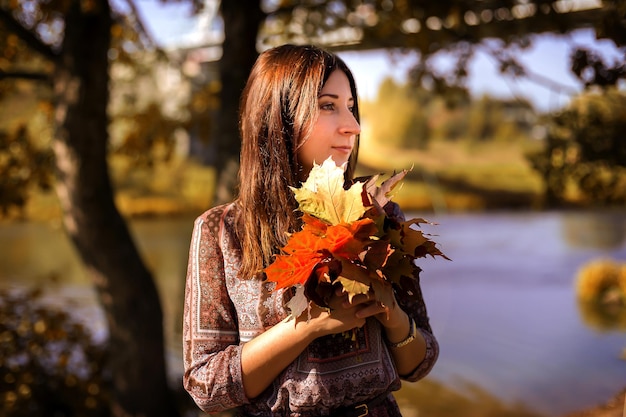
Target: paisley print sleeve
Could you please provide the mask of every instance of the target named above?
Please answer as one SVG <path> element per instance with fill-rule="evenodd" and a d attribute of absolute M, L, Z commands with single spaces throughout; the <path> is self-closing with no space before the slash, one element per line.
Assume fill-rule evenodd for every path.
<path fill-rule="evenodd" d="M 235 309 L 228 295 L 225 274 L 223 255 L 219 242 L 220 231 L 222 224 L 223 208 L 219 207 L 208 211 L 196 219 L 193 231 L 186 279 L 183 326 L 183 343 L 184 365 L 183 385 L 197 404 L 203 411 L 211 413 L 222 411 L 249 403 L 243 389 L 240 358 L 241 350 Z"/>
<path fill-rule="evenodd" d="M 426 343 L 426 354 L 424 359 L 414 371 L 407 375 L 399 375 L 402 379 L 413 382 L 423 378 L 431 371 L 439 355 L 439 346 L 430 326 L 426 307 L 419 284 L 417 286 L 417 293 L 409 301 L 408 297 L 403 297 L 398 294 L 396 295 L 399 304 L 407 314 L 411 316 L 414 320 L 418 330 L 422 335 Z"/>
<path fill-rule="evenodd" d="M 430 372 L 438 358 L 439 352 L 439 346 L 430 325 L 427 310 L 419 283 L 420 281 L 419 276 L 415 276 L 417 293 L 412 297 L 403 297 L 400 293 L 396 294 L 398 302 L 405 312 L 412 317 L 416 324 L 417 328 L 425 339 L 426 345 L 426 355 L 424 359 L 414 371 L 407 375 L 400 375 L 402 379 L 413 382 L 423 378 Z M 397 203 L 389 202 L 384 208 L 387 215 L 400 221 L 405 221 L 405 216 Z"/>

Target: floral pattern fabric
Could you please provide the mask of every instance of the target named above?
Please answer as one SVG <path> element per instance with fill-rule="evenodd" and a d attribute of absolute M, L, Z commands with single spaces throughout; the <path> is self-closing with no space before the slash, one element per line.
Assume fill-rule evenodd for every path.
<path fill-rule="evenodd" d="M 332 415 L 333 409 L 374 398 L 382 393 L 400 389 L 401 380 L 395 369 L 391 355 L 383 339 L 381 326 L 377 320 L 372 318 L 351 337 L 334 335 L 318 338 L 293 362 L 287 367 L 264 393 L 253 399 L 246 398 L 242 384 L 241 353 L 243 344 L 289 316 L 284 304 L 292 294 L 290 289 L 273 290 L 274 283 L 253 279 L 239 279 L 238 274 L 242 254 L 235 230 L 236 205 L 232 203 L 210 209 L 195 220 L 190 248 L 185 293 L 183 332 L 184 366 L 183 382 L 186 389 L 200 408 L 209 413 L 237 408 L 243 416 L 291 416 L 296 417 Z M 410 374 L 401 377 L 409 381 L 416 381 L 428 373 L 437 359 L 439 348 L 431 330 L 422 296 L 418 294 L 417 301 L 398 299 L 398 303 L 415 321 L 419 330 L 426 340 L 426 359 Z M 397 405 L 391 393 L 384 402 L 370 411 L 369 415 L 376 417 L 401 416 Z"/>

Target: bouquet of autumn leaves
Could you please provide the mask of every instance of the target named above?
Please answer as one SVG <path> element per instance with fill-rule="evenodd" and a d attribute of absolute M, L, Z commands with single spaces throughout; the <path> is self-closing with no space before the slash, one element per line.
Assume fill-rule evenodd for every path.
<path fill-rule="evenodd" d="M 303 229 L 290 235 L 287 242 L 275 259 L 264 271 L 268 280 L 277 284 L 275 290 L 295 286 L 296 292 L 287 305 L 292 315 L 297 317 L 308 308 L 310 300 L 321 307 L 328 307 L 326 300 L 335 290 L 337 285 L 341 285 L 350 299 L 359 294 L 366 294 L 372 290 L 375 298 L 385 306 L 392 306 L 393 299 L 387 300 L 382 294 L 392 293 L 381 289 L 392 284 L 396 291 L 401 291 L 410 297 L 418 294 L 417 281 L 420 270 L 414 261 L 427 255 L 447 258 L 427 235 L 410 226 L 429 223 L 423 219 L 418 218 L 405 221 L 386 214 L 384 207 L 390 200 L 390 192 L 406 174 L 406 169 L 377 185 L 378 175 L 355 181 L 348 189 L 344 188 L 344 170 L 329 158 L 321 165 L 315 164 L 301 188 L 291 188 L 302 212 Z"/>

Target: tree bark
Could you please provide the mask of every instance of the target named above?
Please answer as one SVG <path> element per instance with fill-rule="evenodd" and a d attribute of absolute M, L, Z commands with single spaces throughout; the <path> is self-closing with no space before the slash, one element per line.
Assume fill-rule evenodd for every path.
<path fill-rule="evenodd" d="M 225 35 L 223 45 L 223 53 L 219 65 L 219 70 L 222 87 L 220 93 L 220 115 L 215 122 L 215 134 L 213 138 L 217 155 L 215 159 L 215 166 L 217 173 L 217 180 L 214 204 L 224 203 L 232 200 L 234 196 L 239 165 L 240 143 L 238 124 L 239 99 L 251 69 L 258 55 L 256 45 L 259 28 L 265 16 L 260 6 L 260 0 L 247 0 L 242 2 L 230 1 L 221 1 L 220 10 L 224 23 Z"/>
<path fill-rule="evenodd" d="M 111 12 L 107 0 L 88 2 L 73 0 L 68 9 L 65 22 L 65 33 L 60 60 L 55 72 L 54 83 L 57 131 L 53 143 L 58 173 L 57 191 L 62 207 L 64 225 L 87 269 L 92 278 L 108 324 L 110 347 L 110 367 L 113 379 L 111 408 L 114 416 L 174 416 L 178 414 L 167 382 L 161 307 L 158 292 L 151 274 L 143 263 L 124 220 L 115 206 L 106 157 L 108 134 L 107 106 L 109 97 L 108 51 L 110 46 Z"/>

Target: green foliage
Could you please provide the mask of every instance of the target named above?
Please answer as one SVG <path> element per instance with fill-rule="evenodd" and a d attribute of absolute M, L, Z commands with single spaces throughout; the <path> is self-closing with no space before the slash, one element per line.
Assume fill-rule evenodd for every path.
<path fill-rule="evenodd" d="M 364 116 L 370 126 L 371 136 L 379 142 L 389 146 L 408 149 L 426 149 L 433 140 L 464 141 L 468 143 L 486 142 L 495 140 L 505 143 L 515 142 L 529 137 L 536 115 L 530 104 L 524 101 L 509 101 L 499 100 L 486 96 L 473 101 L 468 98 L 450 101 L 448 97 L 431 92 L 421 87 L 416 87 L 412 84 L 400 85 L 388 77 L 381 85 L 377 99 L 374 103 L 366 103 L 363 110 Z"/>
<path fill-rule="evenodd" d="M 507 142 L 529 136 L 532 121 L 536 118 L 531 106 L 527 102 L 521 101 L 513 101 L 497 100 L 486 96 L 484 96 L 470 104 L 465 117 L 467 118 L 467 136 L 477 141 L 494 140 Z"/>
<path fill-rule="evenodd" d="M 94 342 L 85 327 L 65 312 L 45 307 L 41 302 L 39 291 L 18 292 L 13 290 L 3 289 L 0 294 L 0 415 L 7 417 L 70 416 L 91 417 L 108 416 L 107 374 L 103 367 L 107 350 Z"/>
<path fill-rule="evenodd" d="M 429 129 L 426 115 L 419 101 L 419 93 L 397 84 L 391 78 L 387 78 L 381 85 L 376 102 L 366 105 L 365 113 L 376 115 L 369 117 L 371 125 L 371 133 L 373 137 L 377 138 L 390 146 L 404 148 L 426 148 L 429 135 Z"/>
<path fill-rule="evenodd" d="M 157 103 L 150 103 L 145 110 L 121 115 L 115 121 L 115 128 L 124 123 L 124 128 L 120 128 L 120 137 L 116 137 L 116 145 L 112 146 L 113 154 L 126 156 L 132 162 L 133 168 L 153 167 L 156 162 L 163 161 L 170 161 L 175 151 L 175 131 L 180 128 L 180 122 L 163 116 Z"/>
<path fill-rule="evenodd" d="M 613 65 L 606 64 L 602 58 L 594 52 L 583 48 L 578 48 L 572 53 L 571 60 L 571 69 L 574 74 L 578 78 L 584 83 L 586 87 L 595 86 L 605 87 L 618 85 L 618 82 L 626 78 L 626 64 L 623 62 L 618 62 Z"/>
<path fill-rule="evenodd" d="M 544 177 L 546 205 L 557 205 L 572 202 L 602 206 L 618 206 L 626 204 L 626 138 L 623 134 L 626 130 L 626 96 L 622 91 L 612 89 L 599 93 L 586 93 L 574 100 L 569 108 L 551 118 L 545 149 L 529 156 L 533 166 Z"/>
<path fill-rule="evenodd" d="M 23 209 L 31 190 L 38 187 L 44 190 L 51 188 L 53 177 L 53 155 L 50 149 L 40 149 L 34 146 L 26 126 L 22 125 L 14 132 L 0 131 L 0 189 L 0 211 L 2 215 L 6 216 L 11 208 Z"/>

